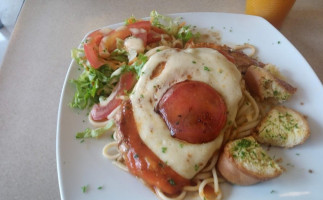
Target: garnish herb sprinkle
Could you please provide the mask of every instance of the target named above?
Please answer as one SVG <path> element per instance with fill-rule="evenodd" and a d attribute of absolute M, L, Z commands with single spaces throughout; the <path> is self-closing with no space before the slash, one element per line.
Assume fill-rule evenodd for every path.
<path fill-rule="evenodd" d="M 194 167 L 195 171 L 198 171 L 199 169 L 199 165 L 197 164 L 196 163 Z"/>
<path fill-rule="evenodd" d="M 196 61 L 192 61 L 193 64 L 196 64 Z"/>
<path fill-rule="evenodd" d="M 144 98 L 144 95 L 142 94 L 139 96 L 142 98 Z"/>
<path fill-rule="evenodd" d="M 83 186 L 81 188 L 83 193 L 86 193 L 88 189 L 88 185 Z"/>
<path fill-rule="evenodd" d="M 279 41 L 276 43 L 280 44 L 282 42 Z"/>
<path fill-rule="evenodd" d="M 157 48 L 156 52 L 160 52 L 162 50 L 158 49 Z"/>
<path fill-rule="evenodd" d="M 139 157 L 138 154 L 136 154 L 133 156 L 135 159 Z"/>
<path fill-rule="evenodd" d="M 297 153 L 295 154 L 298 156 L 301 154 Z"/>
<path fill-rule="evenodd" d="M 100 186 L 96 189 L 100 190 L 103 189 L 103 186 Z"/>
<path fill-rule="evenodd" d="M 271 190 L 270 194 L 271 193 L 272 194 L 276 192 L 275 190 Z"/>
<path fill-rule="evenodd" d="M 167 149 L 167 147 L 162 147 L 162 153 L 166 153 Z"/>
<path fill-rule="evenodd" d="M 183 148 L 184 144 L 181 143 L 179 144 L 180 148 Z"/>
<path fill-rule="evenodd" d="M 176 184 L 173 179 L 169 179 L 168 182 L 172 185 L 176 185 Z"/>
<path fill-rule="evenodd" d="M 210 69 L 206 66 L 204 66 L 204 70 L 206 71 L 210 71 Z"/>
<path fill-rule="evenodd" d="M 85 140 L 83 138 L 80 142 L 80 143 L 84 143 Z"/>

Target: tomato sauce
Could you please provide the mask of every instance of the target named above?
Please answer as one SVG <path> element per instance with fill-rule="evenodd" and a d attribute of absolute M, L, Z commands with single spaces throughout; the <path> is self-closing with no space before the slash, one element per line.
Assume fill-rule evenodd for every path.
<path fill-rule="evenodd" d="M 190 180 L 184 178 L 178 174 L 173 170 L 164 162 L 159 159 L 144 143 L 141 139 L 138 132 L 135 120 L 133 114 L 131 102 L 129 101 L 122 103 L 122 109 L 121 116 L 117 123 L 121 139 L 119 143 L 119 148 L 122 154 L 126 164 L 130 172 L 134 175 L 144 180 L 147 184 L 153 188 L 158 188 L 166 194 L 171 195 L 179 194 L 184 186 L 191 185 Z"/>

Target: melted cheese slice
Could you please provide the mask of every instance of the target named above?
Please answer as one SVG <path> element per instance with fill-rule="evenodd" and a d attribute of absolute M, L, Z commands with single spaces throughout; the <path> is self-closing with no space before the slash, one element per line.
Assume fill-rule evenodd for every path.
<path fill-rule="evenodd" d="M 220 148 L 223 140 L 224 128 L 216 139 L 210 142 L 201 144 L 192 144 L 176 139 L 172 137 L 169 130 L 161 116 L 154 111 L 155 106 L 157 105 L 160 99 L 169 87 L 178 82 L 184 81 L 188 79 L 207 83 L 219 92 L 224 99 L 228 110 L 228 117 L 227 122 L 233 122 L 236 116 L 238 107 L 238 103 L 242 96 L 240 84 L 241 76 L 235 65 L 230 62 L 221 54 L 215 50 L 207 48 L 197 48 L 184 50 L 172 49 L 167 49 L 152 55 L 148 61 L 142 69 L 142 73 L 130 97 L 132 103 L 134 116 L 141 139 L 158 157 L 180 175 L 188 179 L 192 178 L 205 166 L 216 150 Z M 161 73 L 156 77 L 152 79 L 150 78 L 154 70 L 159 64 L 165 62 L 165 67 Z"/>

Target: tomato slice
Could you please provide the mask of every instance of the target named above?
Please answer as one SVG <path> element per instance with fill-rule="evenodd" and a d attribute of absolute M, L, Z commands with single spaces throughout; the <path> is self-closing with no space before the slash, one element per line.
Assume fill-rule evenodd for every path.
<path fill-rule="evenodd" d="M 99 50 L 100 52 L 104 52 L 104 50 L 111 52 L 115 49 L 116 49 L 116 40 L 117 38 L 124 39 L 128 37 L 132 34 L 128 28 L 129 27 L 124 26 L 114 30 L 108 34 L 108 35 L 103 38 L 102 39 L 99 46 Z"/>
<path fill-rule="evenodd" d="M 129 24 L 128 26 L 129 30 L 131 28 L 141 29 L 139 28 L 144 29 L 148 32 L 150 31 L 148 30 L 150 30 L 152 26 L 151 27 L 151 22 L 149 21 L 139 21 L 132 24 Z"/>
<path fill-rule="evenodd" d="M 161 39 L 161 35 L 163 34 L 167 34 L 163 29 L 153 26 L 152 26 L 150 31 L 148 32 L 147 39 L 147 44 L 153 43 L 155 42 L 159 42 Z"/>
<path fill-rule="evenodd" d="M 98 31 L 95 31 L 88 36 L 84 45 L 84 49 L 85 55 L 88 60 L 93 68 L 97 69 L 103 65 L 107 62 L 103 59 L 99 57 L 99 50 L 98 46 L 104 35 L 100 30 L 96 30 Z"/>
<path fill-rule="evenodd" d="M 115 48 L 116 50 L 116 39 L 118 38 L 123 40 L 132 35 L 143 40 L 143 41 L 146 46 L 147 37 L 147 33 L 150 29 L 152 24 L 148 21 L 140 21 L 129 25 L 118 28 L 110 33 L 102 39 L 99 45 L 99 51 L 100 55 L 106 55 L 106 52 L 112 52 Z M 143 29 L 145 30 L 143 32 L 142 28 Z"/>
<path fill-rule="evenodd" d="M 147 35 L 147 44 L 153 43 L 155 42 L 159 42 L 161 39 L 161 34 L 154 32 L 156 31 L 151 30 Z"/>
<path fill-rule="evenodd" d="M 162 34 L 166 34 L 166 31 L 162 29 L 155 26 L 151 26 L 151 30 L 157 33 Z"/>
<path fill-rule="evenodd" d="M 133 87 L 137 81 L 136 76 L 133 72 L 126 72 L 120 77 L 120 81 L 119 82 L 115 88 L 113 93 L 111 95 L 111 100 L 104 106 L 99 105 L 101 104 L 95 104 L 92 109 L 91 112 L 91 116 L 94 121 L 101 121 L 106 120 L 109 114 L 122 103 L 122 100 L 118 97 L 122 95 L 125 95 L 125 91 L 130 91 Z"/>
<path fill-rule="evenodd" d="M 160 100 L 158 104 L 157 109 L 169 128 L 172 136 L 178 139 L 195 144 L 199 144 L 213 141 L 220 133 L 226 123 L 226 106 L 224 100 L 216 90 L 207 84 L 199 81 L 184 81 L 176 84 L 169 88 Z"/>
<path fill-rule="evenodd" d="M 152 27 L 150 21 L 140 21 L 132 24 L 129 24 L 128 27 L 132 33 L 133 36 L 142 40 L 143 40 L 144 46 L 146 46 L 147 42 L 147 35 Z"/>

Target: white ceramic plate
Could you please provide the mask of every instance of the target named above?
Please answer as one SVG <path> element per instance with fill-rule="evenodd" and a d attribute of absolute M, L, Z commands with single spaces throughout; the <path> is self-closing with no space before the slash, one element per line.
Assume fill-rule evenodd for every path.
<path fill-rule="evenodd" d="M 311 200 L 322 199 L 322 185 L 323 175 L 322 171 L 323 161 L 321 157 L 323 153 L 323 86 L 307 62 L 291 43 L 278 31 L 265 20 L 258 17 L 237 14 L 219 13 L 178 13 L 170 16 L 178 16 L 183 17 L 187 24 L 195 25 L 201 28 L 209 28 L 220 32 L 224 44 L 238 44 L 249 43 L 255 45 L 258 49 L 258 56 L 261 61 L 277 65 L 281 71 L 288 79 L 290 83 L 298 88 L 296 95 L 286 105 L 304 113 L 308 118 L 312 135 L 306 143 L 292 149 L 283 149 L 273 148 L 268 152 L 273 156 L 283 159 L 282 165 L 287 171 L 281 176 L 273 180 L 252 186 L 243 187 L 226 184 L 220 184 L 225 199 L 247 199 L 251 200 L 266 199 Z M 109 137 L 98 140 L 87 140 L 83 143 L 75 139 L 75 134 L 89 126 L 86 115 L 87 111 L 72 110 L 68 105 L 74 95 L 74 89 L 67 81 L 76 78 L 80 72 L 76 63 L 72 61 L 66 77 L 61 97 L 58 115 L 57 136 L 57 163 L 60 191 L 62 200 L 103 199 L 136 199 L 145 200 L 158 199 L 155 195 L 136 178 L 114 166 L 111 162 L 102 156 L 101 152 Z M 88 191 L 83 193 L 81 187 L 88 185 Z M 109 27 L 116 28 L 122 24 L 117 24 Z M 102 186 L 101 190 L 96 188 Z"/>

